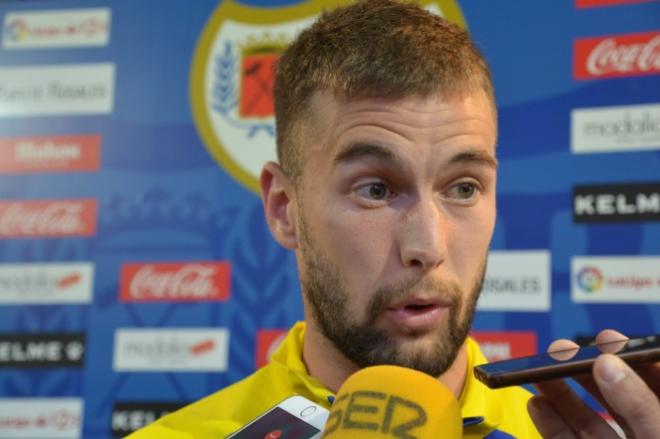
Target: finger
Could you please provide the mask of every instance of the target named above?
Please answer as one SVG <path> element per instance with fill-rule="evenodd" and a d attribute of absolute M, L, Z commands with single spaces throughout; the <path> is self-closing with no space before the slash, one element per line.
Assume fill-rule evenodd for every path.
<path fill-rule="evenodd" d="M 535 384 L 545 399 L 552 407 L 556 413 L 571 430 L 581 438 L 602 438 L 617 437 L 616 433 L 611 428 L 604 419 L 597 414 L 580 398 L 575 393 L 566 382 L 559 380 L 554 380 Z"/>
<path fill-rule="evenodd" d="M 564 439 L 572 439 L 577 437 L 575 435 L 553 408 L 551 404 L 542 396 L 535 396 L 528 401 L 527 408 L 530 415 L 537 429 L 543 438 Z"/>
<path fill-rule="evenodd" d="M 655 394 L 637 374 L 619 358 L 610 354 L 602 354 L 596 361 L 594 365 L 594 376 L 597 384 L 604 398 L 612 409 L 616 413 L 625 420 L 627 425 L 621 425 L 628 436 L 641 438 L 660 437 L 660 402 Z"/>
<path fill-rule="evenodd" d="M 624 340 L 628 340 L 629 338 L 623 334 L 617 331 L 610 329 L 606 329 L 601 331 L 600 331 L 598 335 L 596 336 L 595 343 L 598 344 L 606 343 Z"/>
<path fill-rule="evenodd" d="M 567 339 L 560 339 L 553 341 L 549 346 L 546 352 L 549 352 L 565 350 L 575 348 L 580 346 L 578 345 L 572 341 Z"/>
<path fill-rule="evenodd" d="M 601 406 L 606 410 L 615 422 L 625 430 L 627 427 L 624 419 L 615 413 L 603 397 L 592 375 L 590 374 L 583 374 L 571 377 L 579 383 L 592 397 L 596 399 Z"/>

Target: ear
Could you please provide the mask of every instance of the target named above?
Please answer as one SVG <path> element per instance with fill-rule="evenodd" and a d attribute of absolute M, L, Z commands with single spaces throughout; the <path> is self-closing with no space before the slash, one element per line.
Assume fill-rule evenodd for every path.
<path fill-rule="evenodd" d="M 287 178 L 278 164 L 273 162 L 268 162 L 263 167 L 260 178 L 260 182 L 262 197 L 266 219 L 271 232 L 278 243 L 289 249 L 294 249 L 298 247 L 298 242 L 296 230 L 296 210 L 294 194 Z"/>

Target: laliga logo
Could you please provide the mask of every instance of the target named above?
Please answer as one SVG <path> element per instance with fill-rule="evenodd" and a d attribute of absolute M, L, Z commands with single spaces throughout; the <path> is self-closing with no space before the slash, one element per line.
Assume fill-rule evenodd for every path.
<path fill-rule="evenodd" d="M 284 7 L 267 7 L 253 8 L 230 0 L 226 0 L 213 12 L 200 36 L 193 59 L 190 78 L 190 95 L 192 111 L 196 127 L 207 150 L 220 166 L 241 184 L 255 192 L 259 191 L 258 177 L 264 162 L 276 159 L 273 89 L 276 63 L 282 52 L 299 31 L 311 24 L 318 14 L 324 10 L 350 1 L 309 0 L 303 3 Z M 423 0 L 422 4 L 430 10 L 444 16 L 450 20 L 463 25 L 463 17 L 456 0 Z"/>
<path fill-rule="evenodd" d="M 16 19 L 9 22 L 6 26 L 4 32 L 4 37 L 8 40 L 15 42 L 23 41 L 27 38 L 28 32 L 28 26 L 24 20 Z"/>
<path fill-rule="evenodd" d="M 578 286 L 583 290 L 587 292 L 592 293 L 597 291 L 601 289 L 603 284 L 603 276 L 601 272 L 597 268 L 591 267 L 585 267 L 578 273 L 577 278 Z"/>

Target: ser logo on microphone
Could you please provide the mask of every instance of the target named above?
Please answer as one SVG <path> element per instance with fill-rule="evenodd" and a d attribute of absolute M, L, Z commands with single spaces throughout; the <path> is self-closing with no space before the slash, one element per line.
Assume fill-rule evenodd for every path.
<path fill-rule="evenodd" d="M 397 396 L 375 391 L 355 391 L 339 397 L 334 403 L 324 431 L 324 438 L 333 433 L 346 432 L 350 430 L 362 430 L 381 433 L 395 438 L 412 439 L 416 437 L 410 434 L 411 430 L 426 425 L 428 417 L 425 410 L 417 403 Z"/>

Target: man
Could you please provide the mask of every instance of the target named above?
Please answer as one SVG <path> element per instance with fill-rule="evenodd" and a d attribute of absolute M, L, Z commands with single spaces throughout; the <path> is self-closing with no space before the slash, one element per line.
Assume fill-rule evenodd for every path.
<path fill-rule="evenodd" d="M 290 395 L 301 395 L 327 407 L 345 379 L 360 368 L 380 364 L 396 364 L 434 375 L 453 392 L 459 402 L 463 418 L 477 418 L 479 422 L 464 427 L 465 434 L 480 437 L 539 437 L 525 407 L 531 395 L 521 388 L 490 390 L 474 379 L 471 367 L 485 360 L 474 341 L 467 337 L 483 280 L 489 244 L 495 224 L 496 145 L 496 112 L 489 69 L 464 31 L 417 6 L 385 0 L 368 0 L 327 13 L 297 38 L 279 60 L 275 85 L 278 156 L 280 163 L 267 163 L 262 170 L 261 185 L 267 222 L 277 242 L 295 252 L 300 275 L 306 321 L 295 325 L 269 365 L 246 379 L 166 417 L 137 433 L 134 437 L 225 437 Z M 565 437 L 596 432 L 592 437 L 607 437 L 611 430 L 561 383 L 540 387 L 545 397 L 535 397 L 530 409 L 541 434 Z M 643 432 L 655 432 L 652 421 L 658 419 L 657 398 L 635 374 L 611 358 L 603 358 L 595 370 L 595 378 L 603 394 L 604 400 L 626 419 L 631 419 L 629 401 L 611 399 L 612 392 L 624 382 L 629 390 L 646 389 L 650 408 Z M 617 337 L 621 335 L 606 333 L 602 337 Z"/>

